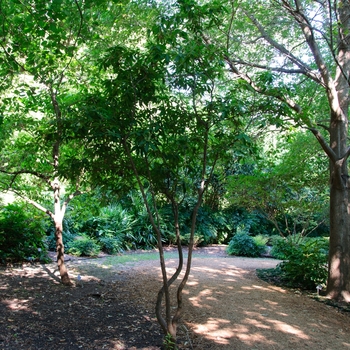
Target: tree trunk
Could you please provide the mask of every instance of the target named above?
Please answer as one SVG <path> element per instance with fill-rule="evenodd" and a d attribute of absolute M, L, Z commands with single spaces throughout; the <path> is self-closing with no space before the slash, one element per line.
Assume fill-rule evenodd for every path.
<path fill-rule="evenodd" d="M 333 299 L 340 300 L 350 301 L 350 229 L 349 196 L 348 180 L 344 179 L 340 185 L 332 183 L 330 193 L 330 228 L 329 265 L 327 291 L 327 296 Z"/>
<path fill-rule="evenodd" d="M 66 267 L 64 261 L 64 254 L 63 233 L 63 220 L 60 218 L 55 217 L 54 222 L 55 220 L 55 233 L 56 243 L 57 261 L 58 269 L 60 274 L 61 280 L 64 285 L 70 285 L 72 284 L 69 277 L 67 268 Z"/>
<path fill-rule="evenodd" d="M 347 157 L 347 135 L 348 131 L 347 120 L 343 114 L 343 120 L 332 115 L 332 120 L 330 128 L 330 145 L 336 155 L 335 161 L 330 160 L 330 234 L 329 257 L 329 263 L 327 289 L 327 296 L 333 299 L 340 300 L 350 301 L 350 225 L 349 186 L 350 183 L 348 174 Z"/>

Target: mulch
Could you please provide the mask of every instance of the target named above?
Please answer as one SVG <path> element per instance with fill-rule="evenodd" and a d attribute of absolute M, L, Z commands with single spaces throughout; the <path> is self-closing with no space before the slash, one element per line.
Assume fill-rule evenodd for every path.
<path fill-rule="evenodd" d="M 25 349 L 29 350 L 52 349 L 68 350 L 79 349 L 134 349 L 153 350 L 160 349 L 162 342 L 162 335 L 151 310 L 146 310 L 138 305 L 138 300 L 130 296 L 130 284 L 124 276 L 117 281 L 106 283 L 102 281 L 89 281 L 74 287 L 65 287 L 56 281 L 44 276 L 31 275 L 24 270 L 16 269 L 1 272 L 0 303 L 0 349 Z"/>
<path fill-rule="evenodd" d="M 131 269 L 115 275 L 112 280 L 90 279 L 80 283 L 76 280 L 73 287 L 66 287 L 61 284 L 57 276 L 53 271 L 55 263 L 47 265 L 33 264 L 0 267 L 0 349 L 16 350 L 20 349 L 35 350 L 113 349 L 122 350 L 158 350 L 162 348 L 163 334 L 155 318 L 154 308 L 157 291 L 153 286 L 160 286 L 159 281 L 150 281 L 148 276 L 140 276 Z M 222 256 L 226 254 L 224 248 L 219 246 L 208 248 L 195 249 L 197 254 Z M 187 350 L 186 341 L 189 335 L 179 329 L 179 347 Z M 86 258 L 79 258 L 67 255 L 66 260 L 71 266 L 92 259 Z M 150 290 L 152 294 L 146 295 L 142 287 L 148 284 L 152 287 L 144 289 Z M 166 247 L 166 251 L 177 250 L 173 247 Z M 53 260 L 56 253 L 50 253 Z M 141 252 L 131 252 L 128 254 L 136 254 Z"/>

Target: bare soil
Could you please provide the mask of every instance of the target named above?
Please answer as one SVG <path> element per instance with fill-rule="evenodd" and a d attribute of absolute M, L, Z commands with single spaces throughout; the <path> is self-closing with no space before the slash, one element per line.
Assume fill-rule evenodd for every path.
<path fill-rule="evenodd" d="M 91 349 L 150 350 L 161 349 L 163 336 L 154 316 L 154 306 L 157 293 L 161 285 L 159 262 L 155 260 L 126 263 L 115 266 L 108 265 L 108 257 L 93 259 L 77 259 L 73 257 L 66 257 L 71 276 L 74 281 L 74 287 L 65 287 L 60 284 L 56 264 L 36 265 L 26 265 L 0 268 L 0 349 L 52 350 Z M 190 279 L 184 292 L 185 310 L 179 332 L 179 349 L 233 349 L 238 350 L 269 349 L 320 349 L 325 350 L 350 349 L 350 314 L 317 301 L 298 291 L 277 287 L 257 278 L 255 269 L 274 267 L 279 261 L 266 258 L 253 259 L 227 256 L 223 246 L 195 249 Z M 177 265 L 173 255 L 166 262 L 170 274 Z"/>

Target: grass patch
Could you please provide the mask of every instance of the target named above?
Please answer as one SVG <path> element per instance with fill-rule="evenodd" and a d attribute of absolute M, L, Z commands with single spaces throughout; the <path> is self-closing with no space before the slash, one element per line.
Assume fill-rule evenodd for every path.
<path fill-rule="evenodd" d="M 121 255 L 110 256 L 104 259 L 102 265 L 109 267 L 111 267 L 120 264 L 132 263 L 135 262 L 135 263 L 143 261 L 152 261 L 159 260 L 159 253 L 157 252 L 143 252 L 141 253 L 133 253 Z M 165 252 L 164 255 L 166 260 L 169 259 L 174 259 L 178 258 L 178 253 L 176 252 Z M 187 257 L 187 254 L 184 254 L 184 257 Z"/>

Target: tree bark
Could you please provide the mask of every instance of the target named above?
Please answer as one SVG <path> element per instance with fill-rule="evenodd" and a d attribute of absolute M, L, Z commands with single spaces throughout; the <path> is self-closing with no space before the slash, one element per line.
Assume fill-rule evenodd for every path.
<path fill-rule="evenodd" d="M 63 220 L 60 218 L 55 217 L 54 219 L 55 223 L 55 233 L 56 243 L 57 261 L 58 269 L 60 274 L 61 280 L 61 282 L 65 285 L 70 285 L 72 284 L 69 277 L 67 268 L 66 267 L 64 260 L 64 254 L 63 233 Z"/>
<path fill-rule="evenodd" d="M 69 277 L 67 269 L 64 262 L 64 254 L 63 231 L 63 220 L 67 204 L 71 197 L 69 197 L 65 203 L 61 207 L 60 196 L 60 181 L 56 178 L 52 183 L 52 188 L 54 192 L 54 214 L 52 215 L 55 225 L 55 235 L 56 243 L 57 261 L 58 267 L 62 283 L 65 285 L 70 285 L 72 284 Z"/>

